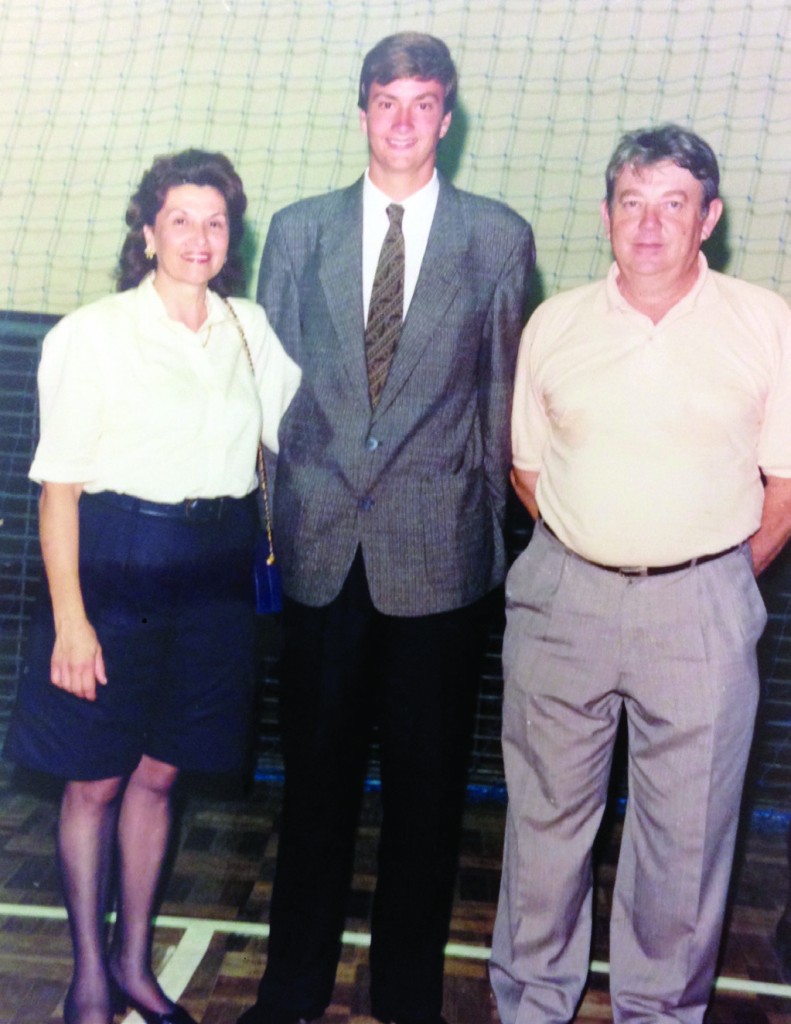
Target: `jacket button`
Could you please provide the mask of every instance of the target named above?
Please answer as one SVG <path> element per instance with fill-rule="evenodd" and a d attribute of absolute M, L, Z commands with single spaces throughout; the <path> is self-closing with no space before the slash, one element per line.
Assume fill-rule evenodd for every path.
<path fill-rule="evenodd" d="M 369 511 L 374 508 L 375 503 L 374 499 L 370 496 L 366 496 L 358 500 L 358 509 L 365 511 Z"/>
<path fill-rule="evenodd" d="M 379 446 L 380 441 L 376 438 L 371 436 L 366 439 L 365 445 L 366 449 L 372 452 L 376 450 Z"/>

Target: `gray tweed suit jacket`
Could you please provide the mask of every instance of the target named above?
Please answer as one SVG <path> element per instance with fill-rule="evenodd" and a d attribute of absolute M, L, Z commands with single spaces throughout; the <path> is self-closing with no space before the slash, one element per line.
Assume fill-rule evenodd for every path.
<path fill-rule="evenodd" d="M 285 348 L 302 369 L 302 383 L 281 424 L 274 504 L 275 539 L 287 595 L 312 607 L 327 604 L 339 593 L 357 550 L 361 547 L 373 602 L 385 615 L 420 616 L 465 606 L 500 583 L 506 570 L 502 530 L 510 455 L 510 412 L 515 358 L 525 314 L 527 287 L 536 258 L 531 226 L 505 205 L 457 190 L 440 177 L 440 194 L 420 274 L 380 402 L 373 412 L 369 400 L 365 355 L 362 285 L 362 178 L 351 187 L 295 203 L 273 216 L 260 269 L 258 297 Z"/>

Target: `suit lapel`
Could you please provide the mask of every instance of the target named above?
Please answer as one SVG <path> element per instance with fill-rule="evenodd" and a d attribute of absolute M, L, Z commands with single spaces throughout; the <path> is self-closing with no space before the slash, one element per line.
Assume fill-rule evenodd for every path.
<path fill-rule="evenodd" d="M 364 351 L 364 317 L 362 297 L 362 178 L 345 191 L 336 216 L 327 223 L 321 237 L 319 257 L 319 276 L 332 323 L 339 344 L 338 355 L 353 385 L 368 402 L 368 385 Z"/>
<path fill-rule="evenodd" d="M 380 415 L 394 400 L 414 370 L 463 281 L 463 260 L 467 244 L 458 195 L 452 185 L 440 176 L 440 191 L 429 237 L 416 286 L 381 399 L 374 415 Z"/>

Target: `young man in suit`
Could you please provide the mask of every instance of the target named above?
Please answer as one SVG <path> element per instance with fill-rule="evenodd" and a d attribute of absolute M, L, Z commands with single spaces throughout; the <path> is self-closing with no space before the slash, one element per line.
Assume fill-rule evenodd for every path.
<path fill-rule="evenodd" d="M 360 81 L 360 120 L 371 154 L 367 173 L 351 187 L 297 203 L 274 216 L 266 242 L 257 294 L 284 345 L 303 371 L 302 385 L 282 424 L 274 516 L 285 590 L 281 719 L 285 774 L 283 821 L 272 901 L 268 962 L 256 1004 L 241 1017 L 241 1024 L 291 1024 L 320 1017 L 331 998 L 351 880 L 354 840 L 372 725 L 377 724 L 381 756 L 383 818 L 371 933 L 371 1003 L 377 1019 L 398 1024 L 441 1023 L 443 951 L 447 939 L 487 596 L 503 579 L 505 564 L 502 529 L 510 455 L 509 416 L 515 358 L 535 256 L 531 227 L 505 205 L 458 191 L 435 170 L 437 148 L 450 126 L 456 91 L 456 70 L 445 43 L 428 35 L 403 33 L 383 39 L 365 58 Z"/>

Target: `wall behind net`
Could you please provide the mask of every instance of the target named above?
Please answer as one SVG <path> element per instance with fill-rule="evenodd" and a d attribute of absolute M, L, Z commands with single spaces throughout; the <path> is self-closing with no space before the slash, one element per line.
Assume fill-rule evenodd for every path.
<path fill-rule="evenodd" d="M 366 163 L 354 97 L 362 55 L 379 37 L 411 27 L 443 36 L 454 54 L 461 74 L 460 105 L 441 160 L 459 186 L 505 200 L 532 221 L 538 238 L 541 293 L 547 295 L 602 274 L 610 255 L 597 221 L 604 165 L 621 131 L 666 119 L 692 126 L 711 142 L 721 161 L 727 218 L 720 245 L 729 271 L 791 295 L 791 260 L 784 245 L 789 233 L 788 169 L 791 164 L 791 18 L 786 0 L 488 0 L 366 0 L 122 0 L 0 0 L 0 135 L 3 151 L 0 167 L 0 274 L 9 310 L 61 313 L 110 290 L 128 196 L 155 155 L 193 145 L 226 151 L 238 167 L 250 198 L 248 257 L 252 278 L 270 215 L 289 201 L 351 182 Z"/>

